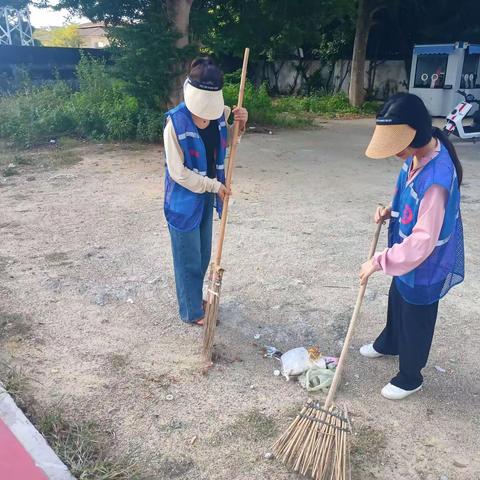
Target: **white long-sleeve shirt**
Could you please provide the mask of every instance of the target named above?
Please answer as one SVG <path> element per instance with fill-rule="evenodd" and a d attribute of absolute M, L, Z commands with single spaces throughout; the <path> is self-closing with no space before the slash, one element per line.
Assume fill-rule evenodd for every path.
<path fill-rule="evenodd" d="M 184 165 L 184 156 L 176 135 L 172 122 L 168 119 L 163 135 L 167 167 L 170 177 L 177 183 L 191 191 L 198 194 L 209 192 L 217 193 L 221 187 L 221 183 L 217 179 L 208 177 L 195 172 Z M 228 137 L 228 145 L 232 144 L 233 126 L 227 123 Z M 230 107 L 225 106 L 224 114 L 227 122 L 231 112 Z"/>

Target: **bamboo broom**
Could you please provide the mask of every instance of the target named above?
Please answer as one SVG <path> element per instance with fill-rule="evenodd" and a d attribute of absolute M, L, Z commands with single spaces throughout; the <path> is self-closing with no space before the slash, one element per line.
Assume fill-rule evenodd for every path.
<path fill-rule="evenodd" d="M 221 288 L 224 270 L 221 266 L 221 260 L 226 228 L 229 202 L 228 194 L 224 199 L 216 255 L 211 267 L 210 282 L 208 291 L 206 308 L 204 320 L 203 351 L 204 360 L 209 364 L 212 362 L 213 346 L 218 316 Z M 237 151 L 239 134 L 239 122 L 234 122 L 233 136 L 228 163 L 226 179 L 226 188 L 230 190 L 233 173 L 235 156 Z M 237 106 L 242 108 L 245 87 L 249 54 L 249 48 L 246 48 L 244 54 L 241 78 Z"/>
<path fill-rule="evenodd" d="M 350 478 L 349 446 L 349 439 L 350 425 L 346 410 L 338 407 L 334 404 L 334 400 L 344 368 L 346 359 L 367 286 L 366 281 L 359 289 L 356 302 L 333 381 L 323 407 L 319 402 L 309 401 L 304 407 L 281 437 L 274 443 L 273 450 L 275 457 L 294 470 L 315 480 L 346 480 Z M 382 225 L 382 221 L 377 225 L 368 258 L 372 258 L 376 249 Z"/>

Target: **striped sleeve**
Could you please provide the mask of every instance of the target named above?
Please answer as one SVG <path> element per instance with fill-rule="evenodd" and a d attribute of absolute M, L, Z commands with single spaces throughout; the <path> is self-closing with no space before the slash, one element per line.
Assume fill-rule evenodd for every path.
<path fill-rule="evenodd" d="M 377 269 L 381 269 L 385 274 L 393 276 L 401 276 L 413 270 L 426 260 L 432 253 L 438 241 L 444 220 L 445 210 L 445 205 L 448 198 L 448 191 L 440 185 L 432 185 L 427 191 L 421 201 L 419 208 L 418 219 L 410 235 L 404 239 L 402 243 L 396 244 L 380 253 L 375 254 L 374 259 Z"/>
<path fill-rule="evenodd" d="M 184 158 L 183 153 L 178 141 L 172 122 L 168 119 L 163 136 L 166 160 L 168 171 L 171 177 L 175 182 L 193 192 L 199 194 L 209 192 L 217 193 L 222 185 L 218 180 L 203 176 L 191 170 L 184 165 Z"/>

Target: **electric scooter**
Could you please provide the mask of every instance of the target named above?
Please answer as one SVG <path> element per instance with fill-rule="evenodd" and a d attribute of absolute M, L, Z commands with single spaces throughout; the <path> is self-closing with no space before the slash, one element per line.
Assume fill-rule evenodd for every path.
<path fill-rule="evenodd" d="M 458 90 L 457 93 L 461 94 L 465 100 L 458 104 L 446 118 L 446 123 L 443 129 L 446 135 L 454 134 L 456 136 L 463 139 L 471 139 L 475 142 L 477 138 L 480 138 L 480 110 L 476 111 L 473 116 L 473 120 L 471 125 L 463 125 L 463 121 L 472 108 L 474 103 L 480 104 L 479 100 L 475 99 L 474 95 L 465 93 L 465 91 Z"/>

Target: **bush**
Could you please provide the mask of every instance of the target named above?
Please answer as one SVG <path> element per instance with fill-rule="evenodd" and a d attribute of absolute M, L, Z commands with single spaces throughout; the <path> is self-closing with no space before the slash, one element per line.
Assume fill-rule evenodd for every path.
<path fill-rule="evenodd" d="M 139 108 L 137 99 L 125 92 L 123 84 L 110 76 L 104 62 L 82 58 L 77 69 L 77 75 L 79 82 L 79 91 L 73 94 L 70 103 L 71 112 L 77 120 L 76 133 L 85 136 L 90 136 L 96 138 L 120 140 L 136 137 Z"/>
<path fill-rule="evenodd" d="M 349 115 L 367 115 L 375 113 L 378 107 L 377 102 L 368 102 L 361 108 L 351 107 L 347 96 L 343 93 L 329 94 L 325 91 L 319 91 L 309 96 L 286 96 L 272 99 L 269 95 L 265 83 L 257 88 L 247 79 L 243 105 L 248 109 L 250 122 L 271 125 L 290 127 L 299 127 L 311 124 L 315 115 L 338 117 Z M 226 105 L 234 106 L 237 102 L 241 71 L 239 70 L 230 74 L 225 75 L 224 96 Z"/>
<path fill-rule="evenodd" d="M 246 81 L 243 106 L 248 109 L 250 121 L 256 123 L 273 123 L 275 119 L 275 113 L 272 104 L 272 99 L 268 94 L 267 85 L 263 84 L 257 89 L 249 80 Z M 225 104 L 232 107 L 237 104 L 240 80 L 239 75 L 235 74 L 226 75 L 226 82 L 223 89 Z"/>
<path fill-rule="evenodd" d="M 27 81 L 22 89 L 14 95 L 0 98 L 0 137 L 9 139 L 18 146 L 28 147 L 47 141 L 51 138 L 64 135 L 71 135 L 97 139 L 123 140 L 134 139 L 145 141 L 159 141 L 162 135 L 163 123 L 163 115 L 159 112 L 142 108 L 137 98 L 127 93 L 124 83 L 112 77 L 104 62 L 83 57 L 77 67 L 78 91 L 75 91 L 64 82 L 59 80 L 41 87 L 34 87 Z"/>
<path fill-rule="evenodd" d="M 163 136 L 164 115 L 156 111 L 150 110 L 146 110 L 140 113 L 137 126 L 137 136 L 138 140 L 148 142 L 157 142 L 161 140 Z"/>
<path fill-rule="evenodd" d="M 8 138 L 16 144 L 28 147 L 48 139 L 52 136 L 60 135 L 72 132 L 74 122 L 66 107 L 72 90 L 62 81 L 57 81 L 51 85 L 40 87 L 25 86 L 15 95 L 0 98 L 0 137 Z"/>
<path fill-rule="evenodd" d="M 135 139 L 148 142 L 160 141 L 163 133 L 163 113 L 154 109 L 130 93 L 131 85 L 113 77 L 107 65 L 102 61 L 84 57 L 77 66 L 78 91 L 59 79 L 49 85 L 34 87 L 25 77 L 22 88 L 15 94 L 0 97 L 0 137 L 8 139 L 18 146 L 28 147 L 48 141 L 53 137 L 70 135 L 105 140 L 126 140 Z M 374 114 L 379 104 L 369 101 L 360 109 L 351 107 L 344 93 L 330 95 L 318 93 L 307 96 L 291 96 L 272 99 L 264 83 L 258 89 L 247 79 L 243 104 L 249 111 L 250 123 L 294 127 L 310 125 L 316 115 L 331 116 Z M 237 103 L 240 78 L 240 70 L 225 76 L 224 95 L 226 105 L 233 106 Z"/>

